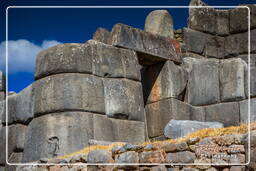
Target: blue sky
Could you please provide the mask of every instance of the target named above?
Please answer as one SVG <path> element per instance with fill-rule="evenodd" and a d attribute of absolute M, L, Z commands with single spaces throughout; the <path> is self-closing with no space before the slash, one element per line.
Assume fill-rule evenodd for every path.
<path fill-rule="evenodd" d="M 139 28 L 143 29 L 144 25 L 144 21 L 148 13 L 154 9 L 79 9 L 72 9 L 68 8 L 64 9 L 45 9 L 40 8 L 32 9 L 25 8 L 21 9 L 14 9 L 10 8 L 8 12 L 9 16 L 8 20 L 9 24 L 8 34 L 9 38 L 9 91 L 13 91 L 18 92 L 30 84 L 34 81 L 33 75 L 35 58 L 37 53 L 41 50 L 59 43 L 82 43 L 92 38 L 92 35 L 98 27 L 103 27 L 109 30 L 117 23 L 124 23 Z M 0 67 L 3 67 L 5 44 L 5 10 L 7 6 L 34 5 L 34 6 L 51 5 L 60 5 L 64 6 L 69 5 L 75 6 L 76 5 L 144 5 L 150 6 L 154 5 L 163 6 L 167 5 L 172 6 L 183 5 L 187 6 L 190 1 L 188 0 L 136 0 L 123 1 L 117 0 L 89 0 L 85 1 L 79 0 L 26 0 L 2 0 L 0 3 L 0 32 Z M 173 18 L 175 30 L 186 26 L 188 14 L 188 9 L 168 9 Z M 256 4 L 256 0 L 235 0 L 231 1 L 215 0 L 203 0 L 210 5 L 230 5 L 235 6 L 239 4 L 245 4 L 252 3 Z"/>

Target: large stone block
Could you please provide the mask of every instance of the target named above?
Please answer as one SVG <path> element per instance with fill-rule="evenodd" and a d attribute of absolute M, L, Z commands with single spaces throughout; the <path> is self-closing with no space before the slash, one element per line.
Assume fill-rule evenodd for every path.
<path fill-rule="evenodd" d="M 152 65 L 148 67 L 147 67 L 143 70 L 142 75 L 143 79 L 142 79 L 144 87 L 144 98 L 146 102 L 146 103 L 150 103 L 158 101 L 164 99 L 174 97 L 172 98 L 182 99 L 187 82 L 187 72 L 181 67 L 177 65 L 176 65 L 171 61 L 166 61 L 168 62 Z"/>
<path fill-rule="evenodd" d="M 2 101 L 6 99 L 6 95 L 5 91 L 0 91 L 0 101 Z"/>
<path fill-rule="evenodd" d="M 237 33 L 241 32 L 248 31 L 248 9 L 246 8 L 237 8 L 235 9 L 231 9 L 230 12 L 230 33 Z"/>
<path fill-rule="evenodd" d="M 145 129 L 144 122 L 138 121 L 123 120 L 107 118 L 106 116 L 102 115 L 94 115 L 93 123 L 94 127 L 94 139 L 96 140 L 109 141 L 126 142 L 131 143 L 144 142 L 145 140 Z"/>
<path fill-rule="evenodd" d="M 59 73 L 75 73 L 73 72 L 82 73 L 91 73 L 92 71 L 92 61 L 90 53 L 91 52 L 90 45 L 86 43 L 84 44 L 70 43 L 72 44 L 65 44 L 57 45 L 55 46 L 42 51 L 37 56 L 36 62 L 35 79 L 39 79 L 46 76 Z"/>
<path fill-rule="evenodd" d="M 71 73 L 67 74 L 59 74 L 44 78 L 37 81 L 35 83 L 33 86 L 35 97 L 34 111 L 35 115 L 50 113 L 58 111 L 89 111 L 99 113 L 105 113 L 104 94 L 102 79 L 98 77 L 90 75 L 84 74 L 80 74 Z"/>
<path fill-rule="evenodd" d="M 249 100 L 244 100 L 240 102 L 239 101 L 240 111 L 240 122 L 243 123 L 253 122 L 256 121 L 256 98 L 251 98 L 250 101 L 250 106 L 249 104 Z M 249 115 L 249 106 L 250 108 L 250 118 Z"/>
<path fill-rule="evenodd" d="M 92 58 L 92 72 L 93 74 L 101 77 L 120 78 L 127 78 L 135 80 L 140 80 L 141 78 L 140 71 L 140 67 L 138 61 L 137 55 L 134 51 L 115 47 L 102 43 L 93 40 L 89 40 L 88 43 L 91 47 L 91 53 L 90 51 Z"/>
<path fill-rule="evenodd" d="M 154 103 L 148 104 L 147 104 L 145 109 L 146 111 L 148 134 L 150 138 L 159 136 L 163 135 L 165 126 L 168 122 L 168 121 L 172 119 L 183 120 L 189 120 L 190 118 L 192 109 L 190 105 L 175 99 L 170 98 L 172 99 L 165 99 Z"/>
<path fill-rule="evenodd" d="M 228 103 L 223 103 L 206 106 L 205 107 L 206 121 L 210 121 L 211 122 L 215 121 L 223 123 L 225 127 L 228 126 L 240 125 L 239 118 L 239 103 L 237 102 L 230 102 Z"/>
<path fill-rule="evenodd" d="M 145 23 L 144 30 L 153 34 L 159 35 L 165 37 L 173 38 L 174 35 L 173 30 L 173 20 L 171 16 L 167 10 L 155 10 L 151 12 L 150 12 L 146 18 Z"/>
<path fill-rule="evenodd" d="M 6 105 L 5 101 L 0 101 L 0 125 L 3 123 L 7 122 L 5 121 L 4 121 L 6 117 L 5 115 L 6 115 L 5 109 Z"/>
<path fill-rule="evenodd" d="M 4 73 L 1 71 L 0 72 L 0 91 L 5 91 L 6 89 L 6 81 Z"/>
<path fill-rule="evenodd" d="M 108 43 L 108 39 L 109 39 L 111 33 L 106 29 L 104 28 L 98 28 L 94 34 L 93 35 L 93 40 L 95 40 L 106 44 Z"/>
<path fill-rule="evenodd" d="M 192 0 L 189 5 L 190 6 L 204 6 L 204 8 L 189 8 L 189 13 L 188 24 L 189 28 L 200 31 L 209 33 L 214 34 L 216 33 L 216 11 L 214 8 L 210 7 L 206 4 L 200 0 Z"/>
<path fill-rule="evenodd" d="M 128 80 L 126 79 L 109 79 L 105 78 L 103 81 L 104 86 L 105 98 L 105 103 L 106 115 L 110 117 L 117 118 L 127 118 L 131 120 L 135 120 L 144 121 L 144 106 L 143 97 L 142 86 L 140 82 Z"/>
<path fill-rule="evenodd" d="M 27 131 L 27 126 L 25 125 L 19 124 L 16 124 L 8 126 L 8 154 L 11 154 L 13 152 L 18 152 L 23 151 L 25 142 L 25 138 Z"/>
<path fill-rule="evenodd" d="M 183 137 L 191 133 L 201 129 L 208 128 L 223 128 L 223 124 L 218 122 L 202 122 L 198 121 L 182 120 L 170 120 L 164 129 L 164 135 L 169 138 L 174 139 Z"/>
<path fill-rule="evenodd" d="M 216 10 L 216 34 L 219 35 L 224 36 L 229 34 L 229 10 Z"/>
<path fill-rule="evenodd" d="M 183 37 L 185 45 L 185 47 L 186 51 L 193 52 L 199 54 L 203 54 L 207 40 L 210 38 L 208 37 L 213 37 L 209 35 L 198 31 L 193 30 L 188 28 L 184 28 L 183 31 Z"/>
<path fill-rule="evenodd" d="M 138 56 L 142 62 L 143 64 L 143 60 L 149 61 L 153 62 L 158 61 L 172 60 L 179 63 L 181 62 L 181 58 L 180 57 L 177 53 L 173 43 L 170 42 L 172 42 L 170 38 L 167 38 L 149 33 L 123 24 L 116 24 L 113 28 L 111 33 L 111 37 L 109 41 L 109 43 L 115 46 L 121 47 L 134 50 L 138 52 L 139 56 Z"/>
<path fill-rule="evenodd" d="M 17 152 L 19 153 L 12 153 L 9 158 L 8 161 L 8 163 L 14 164 L 19 163 L 17 164 L 21 163 L 23 154 L 22 152 Z M 8 171 L 16 171 L 17 166 L 13 165 L 9 165 L 7 163 L 5 169 Z"/>
<path fill-rule="evenodd" d="M 31 123 L 29 124 L 26 139 L 24 151 L 23 162 L 29 162 L 38 160 L 42 158 L 52 158 L 56 156 L 64 155 L 70 153 L 80 150 L 88 145 L 88 141 L 93 138 L 93 117 L 92 113 L 82 112 L 65 112 L 63 113 L 58 113 L 50 114 L 33 119 Z"/>
<path fill-rule="evenodd" d="M 6 131 L 5 127 L 2 127 L 1 123 L 0 126 L 1 124 L 0 129 L 0 151 L 1 149 L 0 157 L 0 165 L 5 165 L 6 161 Z"/>
<path fill-rule="evenodd" d="M 208 36 L 207 40 L 206 41 L 204 52 L 204 55 L 207 57 L 211 57 L 220 59 L 226 57 L 224 56 L 228 56 L 227 55 L 225 48 L 225 39 L 224 37 L 216 36 Z"/>
<path fill-rule="evenodd" d="M 188 81 L 186 93 L 185 97 L 185 101 L 195 106 L 200 105 L 212 104 L 218 102 L 219 102 L 220 98 L 219 89 L 219 71 L 218 67 L 219 63 L 219 60 L 215 59 L 203 59 L 185 58 L 184 61 L 184 67 L 188 72 Z"/>
<path fill-rule="evenodd" d="M 235 59 L 225 59 L 220 61 L 219 69 L 220 81 L 220 91 L 221 101 L 234 101 L 238 100 L 246 98 L 245 97 L 245 88 L 244 90 L 245 72 L 246 64 L 242 59 L 238 58 L 233 58 Z"/>

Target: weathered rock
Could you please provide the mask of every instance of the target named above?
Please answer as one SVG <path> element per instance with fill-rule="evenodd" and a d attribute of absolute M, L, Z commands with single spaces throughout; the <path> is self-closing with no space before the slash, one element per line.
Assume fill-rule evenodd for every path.
<path fill-rule="evenodd" d="M 172 139 L 183 137 L 190 133 L 194 132 L 201 129 L 208 128 L 222 128 L 223 126 L 223 124 L 218 122 L 204 122 L 185 120 L 170 120 L 168 124 L 165 126 L 164 133 L 165 136 Z"/>
<path fill-rule="evenodd" d="M 140 164 L 141 163 L 163 163 L 165 162 L 164 155 L 165 155 L 163 151 L 150 151 L 146 152 L 141 152 L 139 155 Z"/>
<path fill-rule="evenodd" d="M 160 35 L 160 36 L 173 38 L 174 33 L 173 32 L 173 21 L 171 16 L 167 10 L 153 10 L 155 11 L 150 12 L 147 17 L 145 21 L 145 23 L 144 30 L 153 34 Z"/>
<path fill-rule="evenodd" d="M 164 145 L 161 147 L 166 153 L 180 151 L 184 151 L 188 149 L 188 147 L 187 143 L 183 142 L 175 144 L 169 143 L 162 144 Z"/>
<path fill-rule="evenodd" d="M 119 155 L 116 160 L 117 163 L 139 163 L 139 157 L 138 153 L 133 151 L 128 151 L 130 152 L 126 152 Z"/>
<path fill-rule="evenodd" d="M 166 162 L 169 163 L 194 163 L 195 158 L 196 158 L 195 154 L 189 151 L 184 151 L 184 152 L 168 153 L 166 158 Z"/>
<path fill-rule="evenodd" d="M 230 169 L 230 171 L 245 171 L 246 170 L 245 166 L 231 166 Z"/>
<path fill-rule="evenodd" d="M 6 89 L 6 81 L 4 73 L 1 71 L 0 72 L 0 91 L 5 91 Z"/>
<path fill-rule="evenodd" d="M 163 165 L 159 165 L 161 166 L 155 166 L 150 168 L 150 171 L 165 171 L 169 171 L 169 169 L 167 170 L 167 168 Z"/>
<path fill-rule="evenodd" d="M 102 115 L 93 115 L 94 119 L 93 123 L 94 127 L 94 139 L 98 140 L 109 141 L 126 142 L 130 143 L 143 142 L 145 141 L 145 131 L 144 122 L 137 121 L 123 120 L 107 118 L 106 116 Z"/>
<path fill-rule="evenodd" d="M 172 60 L 179 63 L 181 62 L 181 58 L 177 54 L 174 46 L 171 42 L 171 39 L 156 35 L 147 32 L 122 24 L 116 24 L 113 28 L 111 34 L 110 42 L 109 43 L 115 46 L 121 47 L 134 50 L 138 52 L 139 54 L 138 58 L 148 61 L 159 61 Z"/>
<path fill-rule="evenodd" d="M 188 24 L 189 28 L 197 30 L 214 34 L 216 33 L 216 10 L 211 7 L 201 1 L 200 1 L 195 0 L 190 2 L 189 6 L 204 6 L 204 8 L 189 8 L 189 15 Z"/>
<path fill-rule="evenodd" d="M 239 101 L 240 111 L 240 122 L 243 123 L 248 123 L 248 121 L 251 122 L 256 121 L 256 98 L 251 98 L 250 101 L 250 121 L 249 118 L 249 109 L 248 111 L 249 105 L 249 100 L 244 100 L 240 102 Z"/>
<path fill-rule="evenodd" d="M 0 165 L 5 165 L 6 161 L 6 149 L 5 151 L 6 147 L 6 131 L 5 127 L 2 127 L 0 130 L 0 140 L 1 138 L 0 145 L 0 151 L 1 149 L 0 158 Z"/>
<path fill-rule="evenodd" d="M 50 158 L 66 154 L 80 150 L 86 146 L 88 146 L 88 141 L 93 138 L 93 117 L 91 113 L 83 112 L 67 112 L 63 113 L 58 113 L 50 114 L 33 119 L 29 125 L 25 144 L 23 162 L 29 162 L 41 159 L 42 158 Z"/>
<path fill-rule="evenodd" d="M 93 40 L 95 40 L 106 44 L 108 43 L 108 39 L 109 39 L 111 33 L 106 29 L 104 28 L 98 28 L 94 34 L 93 35 Z"/>
<path fill-rule="evenodd" d="M 21 152 L 19 153 L 12 153 L 8 160 L 8 163 L 14 164 L 17 163 L 19 164 L 20 162 L 21 164 L 22 158 L 23 153 Z M 5 169 L 9 171 L 16 171 L 17 166 L 13 165 L 9 165 L 7 163 Z"/>
<path fill-rule="evenodd" d="M 144 106 L 142 90 L 142 86 L 140 82 L 133 81 L 125 79 L 104 79 L 103 82 L 104 86 L 105 100 L 105 104 L 106 114 L 108 117 L 119 118 L 128 118 L 129 120 L 133 120 L 144 121 L 145 119 L 144 114 Z"/>
<path fill-rule="evenodd" d="M 116 143 L 122 143 L 120 142 L 116 142 L 108 141 L 104 141 L 92 139 L 91 138 L 88 142 L 88 143 L 90 146 L 93 145 L 99 145 L 106 146 Z"/>
<path fill-rule="evenodd" d="M 220 63 L 219 67 L 220 83 L 220 91 L 221 101 L 234 101 L 244 99 L 245 97 L 244 80 L 246 63 L 241 59 L 240 58 L 236 58 L 234 59 L 229 59 L 221 60 Z"/>
<path fill-rule="evenodd" d="M 204 52 L 204 55 L 207 57 L 211 57 L 221 59 L 228 55 L 227 54 L 225 48 L 225 39 L 224 37 L 216 36 L 208 36 L 208 37 L 206 41 Z"/>
<path fill-rule="evenodd" d="M 230 102 L 228 103 L 222 103 L 213 105 L 205 106 L 206 120 L 207 121 L 215 121 L 223 123 L 225 127 L 230 126 L 239 125 L 239 104 L 236 102 Z"/>
<path fill-rule="evenodd" d="M 20 124 L 16 124 L 8 126 L 8 150 L 9 154 L 13 152 L 18 152 L 23 151 L 25 142 L 25 138 L 27 131 L 27 126 Z"/>
<path fill-rule="evenodd" d="M 127 78 L 135 80 L 140 80 L 141 78 L 140 71 L 140 67 L 138 61 L 137 56 L 135 52 L 131 50 L 119 48 L 104 44 L 93 40 L 89 40 L 88 43 L 90 46 L 91 50 L 90 54 L 92 59 L 92 72 L 93 74 L 101 77 L 118 78 Z"/>
<path fill-rule="evenodd" d="M 234 8 L 236 9 L 231 9 L 230 12 L 230 33 L 237 33 L 241 32 L 248 31 L 248 9 L 244 8 Z"/>
<path fill-rule="evenodd" d="M 250 16 L 251 14 L 250 19 L 251 19 L 250 22 L 251 29 L 252 29 L 256 28 L 256 4 L 242 4 L 244 7 L 244 5 L 249 7 L 250 9 Z"/>
<path fill-rule="evenodd" d="M 188 167 L 189 168 L 184 168 L 180 170 L 182 171 L 199 171 L 199 169 Z"/>
<path fill-rule="evenodd" d="M 5 109 L 6 105 L 5 107 L 6 104 L 5 101 L 0 101 L 0 122 L 4 123 L 6 122 L 6 115 L 5 117 L 6 114 Z M 1 123 L 0 124 L 1 126 Z"/>
<path fill-rule="evenodd" d="M 112 157 L 112 156 L 111 152 L 110 152 L 106 150 L 93 150 L 89 152 L 87 156 L 87 162 L 90 163 L 113 163 L 114 161 Z"/>
<path fill-rule="evenodd" d="M 201 105 L 212 104 L 218 102 L 219 102 L 220 98 L 219 91 L 219 73 L 218 75 L 219 70 L 218 68 L 219 60 L 215 59 L 201 59 L 185 58 L 184 61 L 184 67 L 187 69 L 188 73 L 188 81 L 186 93 L 185 97 L 185 101 L 193 105 Z"/>
<path fill-rule="evenodd" d="M 0 101 L 4 101 L 6 99 L 6 95 L 5 91 L 0 91 Z"/>
<path fill-rule="evenodd" d="M 216 34 L 218 35 L 225 36 L 223 35 L 228 35 L 229 33 L 229 10 L 216 10 Z"/>
<path fill-rule="evenodd" d="M 178 100 L 170 98 L 171 99 L 165 99 L 154 103 L 148 104 L 147 104 L 145 109 L 146 111 L 147 124 L 148 130 L 148 134 L 150 138 L 159 136 L 163 135 L 165 125 L 167 124 L 170 119 L 185 120 L 189 120 L 190 118 L 190 105 L 187 104 Z"/>
<path fill-rule="evenodd" d="M 155 102 L 160 100 L 172 97 L 177 99 L 180 98 L 181 99 L 185 89 L 187 82 L 187 72 L 181 67 L 177 65 L 176 65 L 171 61 L 166 61 L 165 63 L 161 63 L 149 66 L 143 70 L 142 75 L 143 79 L 142 80 L 143 84 L 147 86 L 144 87 L 145 95 L 145 101 L 146 99 L 148 104 L 149 103 Z"/>
<path fill-rule="evenodd" d="M 34 105 L 34 112 L 36 116 L 41 115 L 46 113 L 50 113 L 58 111 L 71 111 L 69 110 L 89 111 L 99 113 L 105 113 L 104 94 L 102 79 L 95 76 L 84 74 L 78 74 L 71 73 L 67 74 L 61 74 L 55 75 L 41 79 L 34 83 L 33 87 L 35 94 L 35 99 L 36 103 Z"/>
<path fill-rule="evenodd" d="M 210 36 L 210 35 L 197 31 L 188 28 L 184 28 L 183 31 L 183 37 L 185 45 L 185 47 L 187 51 L 192 52 L 199 54 L 203 54 L 203 53 L 205 46 L 206 43 Z"/>

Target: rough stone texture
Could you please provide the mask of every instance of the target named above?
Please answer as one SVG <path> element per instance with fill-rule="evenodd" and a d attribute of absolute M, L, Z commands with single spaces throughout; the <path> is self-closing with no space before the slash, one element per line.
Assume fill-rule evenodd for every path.
<path fill-rule="evenodd" d="M 162 147 L 161 145 L 161 147 L 164 151 L 168 153 L 171 152 L 184 151 L 188 149 L 188 147 L 187 143 L 183 142 L 175 144 L 169 143 L 164 143 Z"/>
<path fill-rule="evenodd" d="M 218 122 L 204 122 L 185 120 L 170 120 L 168 124 L 165 126 L 164 133 L 165 136 L 172 139 L 183 137 L 190 133 L 194 132 L 201 129 L 208 128 L 222 128 L 223 126 L 223 124 Z"/>
<path fill-rule="evenodd" d="M 162 151 L 150 151 L 146 152 L 143 152 L 139 154 L 139 159 L 140 163 L 161 163 L 165 162 L 164 156 L 164 152 Z"/>
<path fill-rule="evenodd" d="M 167 124 L 170 119 L 185 120 L 189 120 L 190 118 L 190 106 L 187 104 L 178 100 L 174 99 L 170 98 L 172 99 L 167 99 L 157 102 L 149 104 L 147 104 L 145 109 L 146 111 L 147 124 L 148 130 L 148 134 L 150 138 L 159 136 L 163 135 L 165 125 Z"/>
<path fill-rule="evenodd" d="M 16 124 L 8 126 L 8 153 L 11 154 L 13 152 L 18 152 L 23 151 L 25 142 L 25 139 L 27 131 L 27 126 L 20 124 Z"/>
<path fill-rule="evenodd" d="M 144 30 L 153 34 L 160 35 L 160 36 L 173 38 L 174 35 L 173 30 L 173 21 L 171 16 L 167 10 L 155 10 L 151 12 L 150 12 L 146 18 L 145 23 Z"/>
<path fill-rule="evenodd" d="M 168 163 L 194 163 L 195 158 L 196 158 L 195 154 L 189 151 L 183 151 L 185 152 L 169 153 L 167 154 L 166 161 Z"/>
<path fill-rule="evenodd" d="M 19 152 L 21 153 L 12 153 L 8 160 L 9 163 L 13 163 L 13 164 L 17 163 L 21 163 L 22 159 L 22 157 L 23 153 Z M 5 169 L 8 171 L 16 171 L 17 166 L 13 165 L 9 165 L 7 163 Z"/>
<path fill-rule="evenodd" d="M 221 59 L 225 57 L 226 55 L 227 57 L 227 55 L 225 47 L 225 39 L 224 37 L 216 36 L 210 36 L 210 34 L 207 38 L 204 51 L 204 56 L 212 58 L 210 57 Z"/>
<path fill-rule="evenodd" d="M 228 35 L 229 33 L 229 25 L 230 27 L 229 20 L 229 10 L 216 10 L 216 34 L 218 35 L 225 36 L 223 35 Z"/>
<path fill-rule="evenodd" d="M 199 54 L 203 54 L 203 53 L 205 46 L 206 43 L 210 36 L 210 35 L 197 31 L 188 28 L 184 28 L 183 31 L 183 37 L 185 45 L 187 51 L 192 52 Z"/>
<path fill-rule="evenodd" d="M 205 105 L 206 121 L 215 121 L 223 123 L 225 127 L 230 126 L 238 125 L 240 123 L 239 120 L 239 103 L 237 102 L 231 102 L 227 103 L 223 103 L 206 106 Z"/>
<path fill-rule="evenodd" d="M 6 89 L 6 81 L 4 73 L 1 71 L 0 72 L 0 91 L 5 91 Z"/>
<path fill-rule="evenodd" d="M 237 33 L 241 32 L 248 31 L 248 9 L 244 8 L 234 8 L 236 9 L 231 9 L 230 12 L 230 33 Z"/>
<path fill-rule="evenodd" d="M 0 140 L 1 138 L 0 145 L 1 152 L 0 155 L 0 165 L 5 165 L 6 161 L 6 149 L 5 151 L 6 147 L 6 131 L 5 127 L 2 127 L 0 130 Z"/>
<path fill-rule="evenodd" d="M 8 96 L 8 124 L 17 123 L 21 123 L 25 124 L 29 122 L 34 116 L 34 109 L 33 111 L 34 103 L 34 96 L 32 88 L 32 85 L 30 85 L 24 89 L 19 93 L 11 96 Z M 4 113 L 3 118 L 3 123 L 7 122 L 6 121 L 6 116 Z"/>
<path fill-rule="evenodd" d="M 41 79 L 34 83 L 33 87 L 35 94 L 35 100 L 36 102 L 34 106 L 34 111 L 35 115 L 37 115 L 59 111 L 81 110 L 85 111 L 89 111 L 99 113 L 105 113 L 104 95 L 102 79 L 98 77 L 90 75 L 84 74 L 76 74 L 70 73 L 68 74 L 61 74 L 55 75 Z"/>
<path fill-rule="evenodd" d="M 240 102 L 239 101 L 240 111 L 240 122 L 243 123 L 248 123 L 249 117 L 248 109 L 249 107 L 249 100 L 244 100 Z M 251 98 L 250 101 L 250 122 L 256 121 L 256 98 Z"/>
<path fill-rule="evenodd" d="M 98 28 L 94 34 L 93 35 L 93 40 L 95 40 L 106 44 L 108 43 L 108 39 L 109 39 L 111 33 L 106 29 L 104 28 Z"/>
<path fill-rule="evenodd" d="M 102 115 L 95 115 L 93 116 L 94 134 L 94 139 L 98 140 L 111 141 L 134 143 L 137 142 L 144 142 L 145 140 L 145 129 L 144 122 L 136 121 L 123 120 L 107 118 L 106 116 Z"/>
<path fill-rule="evenodd" d="M 6 99 L 6 96 L 5 91 L 0 91 L 0 101 L 2 101 Z"/>
<path fill-rule="evenodd" d="M 37 55 L 36 62 L 35 79 L 39 79 L 46 76 L 53 74 L 62 73 L 74 72 L 85 73 L 91 73 L 92 69 L 92 61 L 90 53 L 90 45 L 86 43 L 84 44 L 71 43 L 69 44 L 63 44 L 57 45 L 42 51 Z"/>
<path fill-rule="evenodd" d="M 6 115 L 5 117 L 6 114 L 5 109 L 5 105 L 6 105 L 5 101 L 0 101 L 0 126 L 2 121 L 2 123 L 5 123 L 6 121 Z"/>
<path fill-rule="evenodd" d="M 144 31 L 122 24 L 116 24 L 113 28 L 111 34 L 110 42 L 109 43 L 115 46 L 117 46 L 134 50 L 141 54 L 138 58 L 143 58 L 140 60 L 159 61 L 172 60 L 177 62 L 180 63 L 181 59 L 179 55 L 177 55 L 174 45 L 171 43 L 171 39 L 162 37 L 163 36 L 158 36 Z"/>
<path fill-rule="evenodd" d="M 113 163 L 114 161 L 112 157 L 112 156 L 111 152 L 110 152 L 106 150 L 94 150 L 90 152 L 89 152 L 87 156 L 87 159 L 88 163 Z"/>
<path fill-rule="evenodd" d="M 135 52 L 131 50 L 114 47 L 106 44 L 91 40 L 89 40 L 88 43 L 89 44 L 91 49 L 90 53 L 92 60 L 92 72 L 93 74 L 101 77 L 120 78 L 127 78 L 135 80 L 140 80 L 141 78 L 140 71 L 140 67 L 139 65 L 137 56 Z"/>
<path fill-rule="evenodd" d="M 126 152 L 119 155 L 116 160 L 117 163 L 139 163 L 139 157 L 138 153 L 133 151 L 128 151 L 130 152 Z"/>
<path fill-rule="evenodd" d="M 197 106 L 198 105 L 202 105 L 211 104 L 219 102 L 220 98 L 219 91 L 219 70 L 218 68 L 219 60 L 215 59 L 201 59 L 185 58 L 184 61 L 184 66 L 185 68 L 188 72 L 188 81 L 186 93 L 185 97 L 185 101 L 189 103 L 190 104 Z"/>
<path fill-rule="evenodd" d="M 142 73 L 142 81 L 143 85 L 147 85 L 143 87 L 143 88 L 145 92 L 144 93 L 146 97 L 144 97 L 146 103 L 150 103 L 158 101 L 164 99 L 172 97 L 181 99 L 187 84 L 187 72 L 181 67 L 177 65 L 175 65 L 172 61 L 168 61 L 164 63 L 155 64 L 145 68 Z"/>
<path fill-rule="evenodd" d="M 245 166 L 231 166 L 230 171 L 245 171 L 246 170 Z"/>
<path fill-rule="evenodd" d="M 240 100 L 245 98 L 245 93 L 244 84 L 245 86 L 244 80 L 246 63 L 241 59 L 239 58 L 235 58 L 233 59 L 229 59 L 221 60 L 220 63 L 219 67 L 220 79 L 220 91 L 221 101 L 233 101 Z"/>
<path fill-rule="evenodd" d="M 103 82 L 104 86 L 105 100 L 105 104 L 106 114 L 108 117 L 119 118 L 125 118 L 131 120 L 136 120 L 143 121 L 145 120 L 144 115 L 145 114 L 142 90 L 142 86 L 140 82 L 133 81 L 125 79 L 104 79 Z"/>
<path fill-rule="evenodd" d="M 29 162 L 41 159 L 42 158 L 51 158 L 57 156 L 66 154 L 80 150 L 86 146 L 88 146 L 88 141 L 93 138 L 93 117 L 91 113 L 83 112 L 67 112 L 63 113 L 58 113 L 50 114 L 31 120 L 33 121 L 29 124 L 24 151 L 23 162 Z"/>
<path fill-rule="evenodd" d="M 200 31 L 215 34 L 216 32 L 216 10 L 211 7 L 206 7 L 207 6 L 209 6 L 201 1 L 194 0 L 190 2 L 189 6 L 206 6 L 204 7 L 206 8 L 189 8 L 189 13 L 188 24 L 189 28 Z"/>

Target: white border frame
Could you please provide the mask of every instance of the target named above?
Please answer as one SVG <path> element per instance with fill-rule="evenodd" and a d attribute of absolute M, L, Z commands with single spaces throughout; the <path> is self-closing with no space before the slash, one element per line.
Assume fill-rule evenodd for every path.
<path fill-rule="evenodd" d="M 12 8 L 12 9 L 17 8 L 148 8 L 152 9 L 167 8 L 189 8 L 187 9 L 194 8 L 229 8 L 247 8 L 248 10 L 248 67 L 249 65 L 248 72 L 248 121 L 251 121 L 250 120 L 250 93 L 250 39 L 250 8 L 247 6 L 8 6 L 6 9 L 6 92 L 8 92 L 8 10 Z M 80 163 L 76 164 L 66 163 L 68 164 L 62 163 L 58 164 L 52 163 L 45 163 L 47 164 L 39 163 L 9 163 L 8 160 L 8 128 L 7 126 L 6 133 L 6 164 L 13 166 L 45 166 L 43 165 L 50 166 L 71 166 L 69 165 L 76 166 L 89 166 L 87 165 L 94 166 L 122 166 L 145 165 L 150 166 L 154 165 L 185 166 L 202 166 L 200 165 L 209 166 L 219 166 L 217 165 L 226 166 L 233 166 L 237 165 L 244 166 L 248 165 L 250 162 L 250 127 L 250 122 L 248 122 L 248 130 L 249 128 L 248 137 L 248 162 L 243 164 L 239 163 L 233 164 L 222 164 L 200 163 L 196 164 L 192 163 L 193 164 L 185 163 L 119 163 L 84 163 L 80 164 Z M 6 124 L 8 127 L 8 110 L 6 110 Z M 8 95 L 6 95 L 6 109 L 8 109 Z"/>

